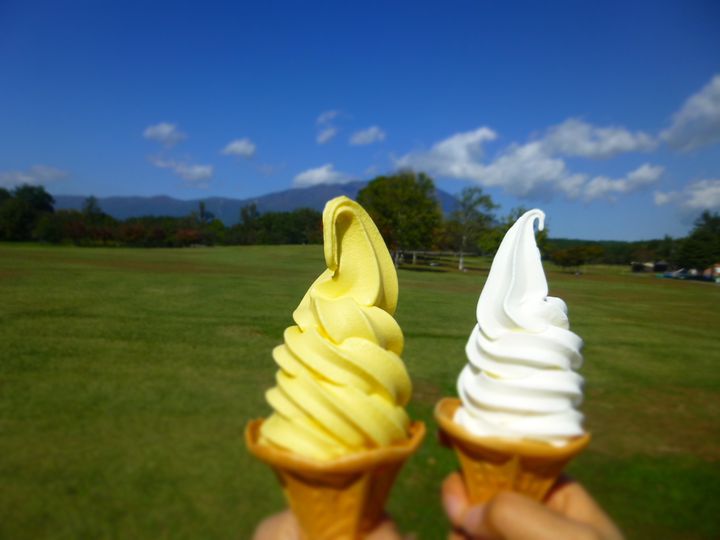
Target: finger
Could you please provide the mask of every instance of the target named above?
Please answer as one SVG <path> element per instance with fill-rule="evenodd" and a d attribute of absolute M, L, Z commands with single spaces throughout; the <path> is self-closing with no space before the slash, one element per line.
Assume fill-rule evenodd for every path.
<path fill-rule="evenodd" d="M 551 488 L 546 495 L 545 498 L 546 501 L 552 498 L 553 494 L 564 487 L 569 484 L 577 483 L 575 479 L 566 473 L 562 473 L 556 480 Z"/>
<path fill-rule="evenodd" d="M 258 525 L 253 536 L 253 540 L 297 540 L 300 538 L 299 527 L 296 519 L 290 511 L 287 510 L 269 517 Z"/>
<path fill-rule="evenodd" d="M 523 495 L 510 492 L 504 492 L 499 494 L 486 504 L 480 519 L 471 520 L 468 511 L 463 528 L 468 534 L 489 539 L 516 540 L 547 540 L 597 538 L 597 534 L 591 526 L 568 519 L 562 515 Z"/>
<path fill-rule="evenodd" d="M 403 540 L 394 522 L 389 516 L 386 516 L 377 527 L 368 534 L 364 536 L 365 540 Z"/>
<path fill-rule="evenodd" d="M 579 483 L 572 481 L 566 481 L 553 488 L 546 500 L 547 507 L 578 522 L 589 524 L 602 533 L 604 538 L 613 539 L 622 539 L 622 534 L 612 520 L 585 489 Z"/>
<path fill-rule="evenodd" d="M 468 539 L 464 531 L 474 530 L 478 528 L 483 519 L 484 509 L 484 505 L 471 505 L 470 503 L 465 485 L 461 475 L 457 472 L 450 475 L 444 480 L 442 488 L 442 500 L 445 511 L 452 525 L 455 530 L 450 533 L 449 539 Z"/>
<path fill-rule="evenodd" d="M 459 473 L 455 472 L 446 477 L 442 485 L 442 501 L 443 507 L 451 523 L 455 527 L 461 527 L 463 523 L 463 518 L 469 506 L 469 502 L 465 486 Z"/>

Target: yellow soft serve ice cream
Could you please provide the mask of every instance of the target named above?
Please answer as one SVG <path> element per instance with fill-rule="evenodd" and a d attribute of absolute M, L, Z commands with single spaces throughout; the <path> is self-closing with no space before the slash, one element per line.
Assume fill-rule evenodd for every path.
<path fill-rule="evenodd" d="M 295 324 L 284 331 L 284 343 L 273 350 L 273 358 L 279 367 L 275 386 L 265 395 L 274 412 L 262 425 L 260 443 L 286 449 L 313 459 L 328 460 L 366 449 L 387 446 L 407 438 L 409 434 L 409 419 L 404 409 L 411 396 L 411 382 L 400 356 L 403 349 L 403 334 L 393 315 L 397 304 L 398 286 L 395 268 L 382 238 L 372 220 L 362 207 L 345 196 L 328 201 L 323 213 L 325 270 L 312 284 L 293 314 Z"/>

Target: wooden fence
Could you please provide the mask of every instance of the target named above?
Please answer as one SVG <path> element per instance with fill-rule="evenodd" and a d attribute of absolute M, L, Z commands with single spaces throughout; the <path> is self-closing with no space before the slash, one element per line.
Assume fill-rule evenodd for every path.
<path fill-rule="evenodd" d="M 478 257 L 479 253 L 463 253 L 451 251 L 433 251 L 405 250 L 394 253 L 396 266 L 408 269 L 414 269 L 432 271 L 432 270 L 441 271 L 456 270 L 465 271 L 482 270 L 474 265 L 467 265 L 466 257 Z"/>

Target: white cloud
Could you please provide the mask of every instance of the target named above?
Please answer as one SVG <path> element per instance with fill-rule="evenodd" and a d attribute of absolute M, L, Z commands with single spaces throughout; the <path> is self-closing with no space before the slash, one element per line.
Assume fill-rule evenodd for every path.
<path fill-rule="evenodd" d="M 377 142 L 383 141 L 386 137 L 386 133 L 378 126 L 372 126 L 362 130 L 358 131 L 352 135 L 349 141 L 351 145 L 368 145 Z"/>
<path fill-rule="evenodd" d="M 329 110 L 321 113 L 316 120 L 317 125 L 322 126 L 326 125 L 333 121 L 339 114 L 339 111 L 335 110 Z"/>
<path fill-rule="evenodd" d="M 168 160 L 158 157 L 151 157 L 150 160 L 152 164 L 159 168 L 172 170 L 178 176 L 185 180 L 194 187 L 207 187 L 210 179 L 213 177 L 214 169 L 212 165 L 207 165 L 191 164 L 183 162 L 179 162 L 174 160 Z"/>
<path fill-rule="evenodd" d="M 569 156 L 592 158 L 610 157 L 622 152 L 642 151 L 654 148 L 657 144 L 650 136 L 641 132 L 633 133 L 619 127 L 596 127 L 576 119 L 570 119 L 547 130 L 544 136 L 523 144 L 512 143 L 504 148 L 491 160 L 484 160 L 484 144 L 495 140 L 498 134 L 486 125 L 475 130 L 456 134 L 433 145 L 430 150 L 410 153 L 395 160 L 395 165 L 401 168 L 407 167 L 450 178 L 473 181 L 485 187 L 500 187 L 509 193 L 521 197 L 548 196 L 559 192 L 570 198 L 584 197 L 588 200 L 630 192 L 657 180 L 663 168 L 646 164 L 621 179 L 613 179 L 600 176 L 588 181 L 591 175 L 570 171 L 564 157 Z"/>
<path fill-rule="evenodd" d="M 702 180 L 690 185 L 685 191 L 687 196 L 683 206 L 696 209 L 720 209 L 720 179 L 709 179 L 707 180 Z"/>
<path fill-rule="evenodd" d="M 592 200 L 600 198 L 612 198 L 615 196 L 632 192 L 657 182 L 663 174 L 664 168 L 660 166 L 651 165 L 646 163 L 635 170 L 629 173 L 623 178 L 617 179 L 613 179 L 603 176 L 598 176 L 589 181 L 583 188 L 583 195 L 586 200 Z"/>
<path fill-rule="evenodd" d="M 50 166 L 37 164 L 24 171 L 0 171 L 0 186 L 10 187 L 22 184 L 43 185 L 66 178 L 68 174 L 67 172 Z"/>
<path fill-rule="evenodd" d="M 211 165 L 188 164 L 182 163 L 177 163 L 173 168 L 180 177 L 191 182 L 197 182 L 211 179 L 213 174 L 213 166 Z"/>
<path fill-rule="evenodd" d="M 498 135 L 489 127 L 481 127 L 475 130 L 456 134 L 435 144 L 429 151 L 411 153 L 396 160 L 395 164 L 400 168 L 408 167 L 438 175 L 457 179 L 474 181 L 486 187 L 500 187 L 517 196 L 529 196 L 550 188 L 562 191 L 570 196 L 577 196 L 585 177 L 570 173 L 562 159 L 555 158 L 547 153 L 541 142 L 535 141 L 523 145 L 513 144 L 505 148 L 496 159 L 487 164 L 482 161 L 484 154 L 483 144 L 496 139 Z"/>
<path fill-rule="evenodd" d="M 306 187 L 324 184 L 335 184 L 348 182 L 352 179 L 346 174 L 335 170 L 333 164 L 326 164 L 322 166 L 304 171 L 295 176 L 293 184 L 296 187 Z"/>
<path fill-rule="evenodd" d="M 414 152 L 401 157 L 394 162 L 399 168 L 411 168 L 424 171 L 451 178 L 480 181 L 485 168 L 480 162 L 484 154 L 483 143 L 494 140 L 497 136 L 495 132 L 489 128 L 484 126 L 472 131 L 459 133 L 437 143 L 428 151 Z"/>
<path fill-rule="evenodd" d="M 158 142 L 168 147 L 170 147 L 187 138 L 187 135 L 179 130 L 176 124 L 162 122 L 147 127 L 143 132 L 143 136 L 144 138 Z"/>
<path fill-rule="evenodd" d="M 242 138 L 240 139 L 236 139 L 227 144 L 221 153 L 225 155 L 233 155 L 250 159 L 256 153 L 256 145 L 248 138 Z"/>
<path fill-rule="evenodd" d="M 336 127 L 328 127 L 321 130 L 318 134 L 315 141 L 319 144 L 324 144 L 328 142 L 336 136 L 338 131 Z"/>
<path fill-rule="evenodd" d="M 661 133 L 661 138 L 673 147 L 682 150 L 691 150 L 720 141 L 720 74 L 713 76 L 710 82 L 697 93 L 688 98 L 679 111 L 674 114 L 670 127 Z"/>
<path fill-rule="evenodd" d="M 660 206 L 673 202 L 676 198 L 676 192 L 654 192 L 654 201 L 655 205 Z"/>
<path fill-rule="evenodd" d="M 689 184 L 682 192 L 656 192 L 654 195 L 654 201 L 656 205 L 673 204 L 679 205 L 682 209 L 695 212 L 705 210 L 720 210 L 720 179 L 705 179 Z"/>
<path fill-rule="evenodd" d="M 547 154 L 539 142 L 532 142 L 524 145 L 512 145 L 488 166 L 483 167 L 483 171 L 479 178 L 479 182 L 487 186 L 500 186 L 510 193 L 519 196 L 536 196 L 548 191 L 558 190 L 565 193 L 569 196 L 576 196 L 580 185 L 584 182 L 584 177 L 572 174 L 567 168 L 565 162 L 561 159 L 553 157 Z"/>
<path fill-rule="evenodd" d="M 720 179 L 707 179 L 693 183 L 685 190 L 686 198 L 684 206 L 695 209 L 701 210 L 708 209 L 715 210 L 720 209 Z"/>
<path fill-rule="evenodd" d="M 339 130 L 334 124 L 334 120 L 339 116 L 340 111 L 336 110 L 328 110 L 323 112 L 317 117 L 316 121 L 319 131 L 316 137 L 317 144 L 325 144 L 334 138 L 337 134 Z"/>
<path fill-rule="evenodd" d="M 592 158 L 608 158 L 622 153 L 653 150 L 657 146 L 657 142 L 648 134 L 641 132 L 632 132 L 622 127 L 597 127 L 578 119 L 571 119 L 550 128 L 542 139 L 543 148 L 549 153 L 554 155 L 573 156 Z"/>

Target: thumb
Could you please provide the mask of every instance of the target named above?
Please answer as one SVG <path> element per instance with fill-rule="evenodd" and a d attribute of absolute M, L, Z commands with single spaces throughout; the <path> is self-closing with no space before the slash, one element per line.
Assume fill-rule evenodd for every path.
<path fill-rule="evenodd" d="M 590 539 L 597 538 L 597 533 L 590 526 L 570 520 L 562 515 L 523 495 L 511 492 L 502 492 L 486 504 L 482 513 L 481 519 L 470 520 L 463 525 L 467 534 L 495 540 L 551 540 Z"/>
<path fill-rule="evenodd" d="M 267 518 L 259 524 L 254 533 L 253 540 L 298 540 L 300 537 L 300 530 L 296 519 L 291 511 L 287 510 Z"/>

